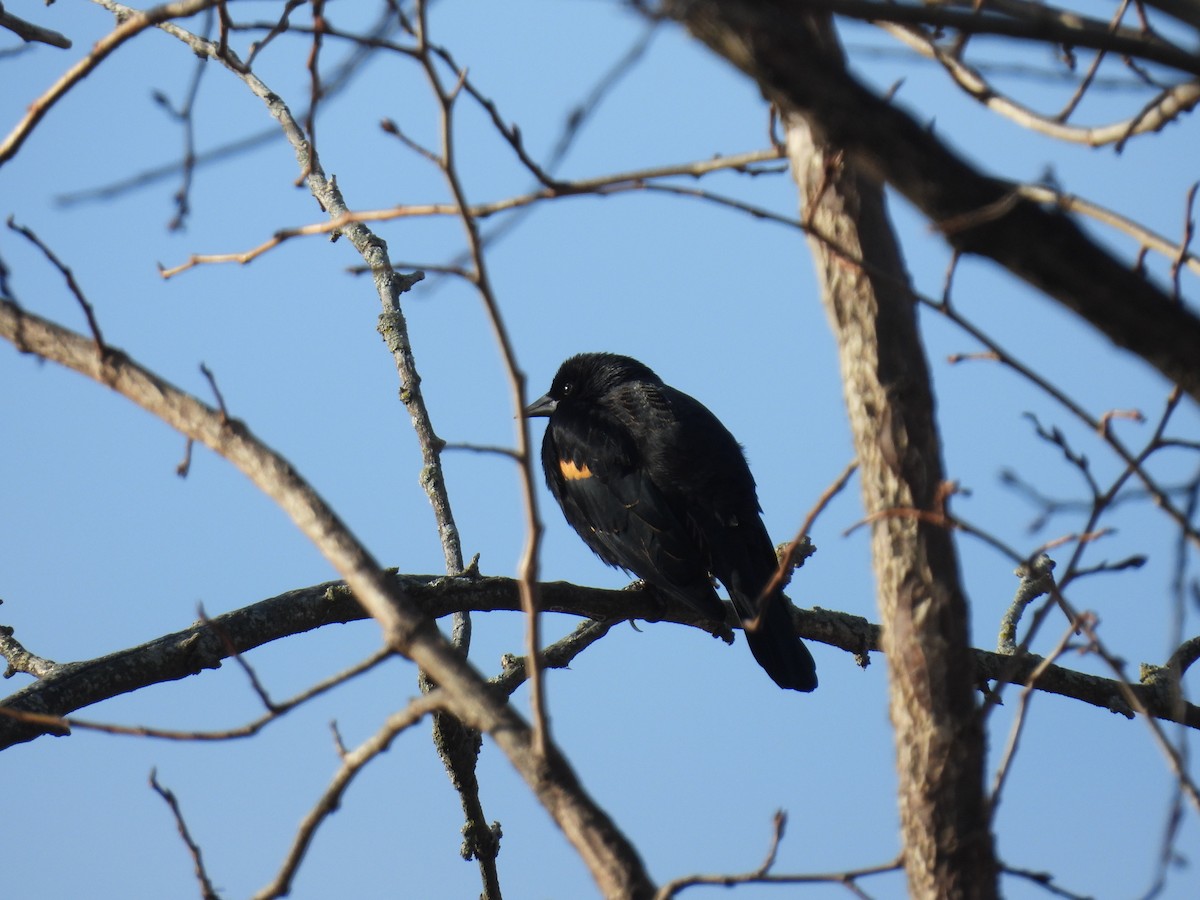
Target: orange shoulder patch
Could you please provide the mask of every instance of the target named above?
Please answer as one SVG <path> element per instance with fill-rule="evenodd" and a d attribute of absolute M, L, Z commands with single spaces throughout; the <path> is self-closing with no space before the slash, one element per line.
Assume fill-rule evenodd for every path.
<path fill-rule="evenodd" d="M 586 464 L 580 465 L 571 460 L 560 460 L 559 465 L 560 471 L 564 478 L 570 481 L 586 479 L 592 477 L 592 473 Z"/>

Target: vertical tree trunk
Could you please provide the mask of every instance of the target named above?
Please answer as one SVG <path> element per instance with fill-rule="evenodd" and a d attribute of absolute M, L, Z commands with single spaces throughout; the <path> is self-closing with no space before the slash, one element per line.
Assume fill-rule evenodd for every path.
<path fill-rule="evenodd" d="M 825 67 L 844 67 L 844 60 L 829 18 L 800 14 L 788 5 L 717 0 L 681 0 L 666 7 L 699 38 L 757 80 L 766 95 L 780 107 L 787 132 L 788 149 L 806 220 L 846 253 L 835 253 L 822 239 L 811 239 L 822 295 L 838 343 L 845 397 L 857 452 L 865 506 L 873 521 L 873 555 L 889 670 L 890 706 L 896 741 L 903 851 L 912 898 L 995 898 L 997 873 L 984 788 L 984 737 L 976 711 L 966 603 L 951 535 L 944 529 L 910 513 L 939 509 L 943 472 L 931 385 L 907 278 L 887 214 L 882 188 L 849 165 L 838 147 L 824 140 L 818 113 L 803 100 L 821 87 L 811 79 Z M 797 77 L 803 80 L 803 90 L 791 90 Z"/>
<path fill-rule="evenodd" d="M 995 897 L 996 874 L 983 785 L 984 739 L 976 712 L 965 600 L 960 586 L 954 544 L 945 529 L 905 515 L 887 515 L 874 521 L 872 547 L 890 683 L 890 709 L 896 740 L 903 847 L 911 897 Z M 786 117 L 789 156 L 805 210 L 815 228 L 879 272 L 873 276 L 834 253 L 819 239 L 809 239 L 819 272 L 822 297 L 837 339 L 845 397 L 857 454 L 865 508 L 870 516 L 896 509 L 936 510 L 943 472 L 929 376 L 898 249 L 887 218 L 882 190 L 846 169 L 834 149 L 814 143 L 812 130 L 797 116 Z"/>

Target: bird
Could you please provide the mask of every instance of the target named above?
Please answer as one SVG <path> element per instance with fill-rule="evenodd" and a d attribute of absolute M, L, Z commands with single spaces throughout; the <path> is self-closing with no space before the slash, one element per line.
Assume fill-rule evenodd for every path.
<path fill-rule="evenodd" d="M 549 417 L 540 454 L 546 482 L 571 527 L 606 564 L 623 569 L 713 621 L 725 623 L 727 612 L 717 593 L 713 576 L 725 586 L 745 629 L 747 642 L 756 661 L 781 688 L 811 693 L 818 685 L 814 659 L 796 632 L 785 597 L 778 588 L 761 598 L 778 567 L 774 546 L 763 523 L 755 483 L 741 445 L 713 413 L 696 399 L 664 383 L 649 367 L 630 357 L 609 353 L 581 353 L 562 362 L 547 393 L 527 406 L 526 417 Z"/>

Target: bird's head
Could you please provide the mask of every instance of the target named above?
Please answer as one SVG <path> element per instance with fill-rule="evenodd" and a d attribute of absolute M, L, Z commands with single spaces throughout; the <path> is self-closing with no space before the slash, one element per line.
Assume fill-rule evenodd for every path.
<path fill-rule="evenodd" d="M 588 402 L 599 401 L 615 388 L 634 383 L 663 384 L 656 374 L 645 365 L 629 357 L 608 353 L 583 353 L 569 358 L 561 365 L 552 382 L 549 392 L 528 406 L 524 413 L 529 417 L 546 417 L 552 415 L 560 405 L 568 405 L 583 401 Z"/>

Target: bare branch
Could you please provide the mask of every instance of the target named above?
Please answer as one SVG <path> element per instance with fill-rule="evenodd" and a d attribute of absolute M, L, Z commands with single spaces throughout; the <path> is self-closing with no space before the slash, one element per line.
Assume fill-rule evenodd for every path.
<path fill-rule="evenodd" d="M 331 582 L 287 592 L 140 645 L 92 660 L 58 664 L 45 659 L 36 681 L 0 701 L 0 750 L 37 737 L 47 729 L 33 725 L 51 724 L 60 732 L 76 720 L 62 720 L 67 713 L 152 684 L 164 683 L 215 668 L 235 648 L 242 654 L 273 640 L 330 625 L 366 619 L 367 615 L 342 582 Z M 540 584 L 543 610 L 589 618 L 569 637 L 545 650 L 547 667 L 560 668 L 619 621 L 644 619 L 705 629 L 712 624 L 692 610 L 641 585 L 631 590 L 605 590 L 554 582 Z M 513 579 L 493 577 L 395 576 L 402 591 L 428 615 L 437 619 L 464 610 L 473 612 L 520 611 L 518 585 Z M 863 618 L 826 609 L 791 610 L 800 636 L 856 655 L 881 651 L 880 628 Z M 1037 689 L 1129 715 L 1114 681 L 1052 666 L 1040 674 Z M 1025 685 L 1041 660 L 1033 654 L 1012 655 L 974 650 L 975 681 L 995 680 Z M 1147 710 L 1157 718 L 1200 729 L 1200 708 L 1187 703 L 1179 707 L 1159 689 L 1157 667 L 1149 668 L 1145 684 L 1134 686 Z M 236 729 L 215 733 L 177 732 L 137 727 L 119 731 L 173 739 L 215 740 L 239 736 Z M 492 682 L 510 694 L 525 678 L 524 663 L 512 656 Z M 352 669 L 278 705 L 282 712 L 354 674 Z M 26 650 L 0 627 L 0 651 L 16 668 Z M 20 723 L 25 711 L 49 718 L 28 718 L 29 725 Z"/>
<path fill-rule="evenodd" d="M 453 714 L 493 737 L 577 849 L 601 888 L 622 895 L 647 895 L 652 885 L 633 846 L 581 787 L 565 758 L 547 742 L 545 755 L 535 751 L 530 728 L 507 703 L 498 700 L 477 673 L 386 574 L 325 503 L 282 457 L 264 447 L 238 422 L 224 421 L 220 414 L 114 351 L 101 360 L 89 342 L 6 301 L 0 301 L 0 335 L 34 353 L 55 361 L 107 385 L 177 429 L 228 459 L 280 506 L 338 570 L 361 603 L 379 623 L 386 645 L 416 661 L 446 691 Z"/>
<path fill-rule="evenodd" d="M 1030 130 L 1058 140 L 1085 144 L 1093 147 L 1124 143 L 1136 135 L 1157 132 L 1200 104 L 1200 81 L 1187 81 L 1162 90 L 1154 100 L 1129 119 L 1105 125 L 1093 126 L 1067 125 L 1060 116 L 1041 114 L 1002 94 L 979 71 L 945 49 L 930 36 L 910 26 L 884 23 L 881 27 L 908 47 L 923 56 L 937 61 L 964 92 L 992 111 Z"/>
<path fill-rule="evenodd" d="M 166 803 L 171 811 L 182 839 L 193 861 L 203 900 L 220 900 L 204 867 L 201 850 L 189 832 L 177 799 L 172 791 L 163 787 L 158 781 L 156 772 L 152 770 L 149 780 L 150 786 Z"/>
<path fill-rule="evenodd" d="M 269 704 L 269 711 L 258 718 L 240 726 L 214 731 L 166 729 L 142 725 L 131 726 L 31 712 L 0 703 L 0 716 L 7 716 L 15 722 L 46 727 L 47 733 L 70 734 L 74 728 L 108 734 L 176 741 L 218 742 L 252 737 L 294 709 L 377 666 L 395 655 L 389 650 L 383 649 L 341 672 L 334 675 L 283 701 Z M 61 671 L 47 674 L 46 678 L 61 678 Z M 143 645 L 131 651 L 137 653 L 148 646 Z M 232 653 L 233 649 L 227 642 L 225 646 Z"/>
<path fill-rule="evenodd" d="M 93 338 L 98 353 L 103 355 L 108 352 L 92 305 L 85 297 L 72 272 L 46 244 L 29 228 L 15 223 L 14 219 L 11 215 L 7 221 L 7 226 L 30 241 L 63 276 L 70 291 L 83 311 Z"/>
<path fill-rule="evenodd" d="M 0 3 L 0 27 L 8 30 L 20 37 L 27 43 L 34 42 L 42 43 L 62 49 L 68 49 L 72 46 L 72 42 L 62 34 L 27 21 L 20 18 L 6 11 Z"/>
<path fill-rule="evenodd" d="M 1048 668 L 1066 651 L 1069 641 L 1076 633 L 1079 627 L 1078 622 L 1070 622 L 1058 643 L 1047 657 L 1040 662 L 1020 692 L 1017 710 L 1002 757 L 995 774 L 989 800 L 989 813 L 994 821 L 1001 798 L 1001 793 L 1009 773 L 1026 723 L 1031 701 L 1035 690 L 1038 677 Z"/>
<path fill-rule="evenodd" d="M 1010 654 L 1017 652 L 1016 631 L 1017 625 L 1026 607 L 1034 600 L 1050 592 L 1053 587 L 1053 570 L 1056 563 L 1044 554 L 1040 554 L 1030 562 L 1023 564 L 1014 572 L 1021 580 L 1015 597 L 1002 619 L 998 642 L 997 653 Z"/>
<path fill-rule="evenodd" d="M 1005 874 L 1028 881 L 1053 896 L 1065 898 L 1069 900 L 1095 900 L 1089 895 L 1079 894 L 1067 890 L 1055 884 L 1054 877 L 1051 873 L 1026 869 L 1007 865 L 1003 865 L 1002 870 Z"/>
<path fill-rule="evenodd" d="M 21 673 L 28 674 L 40 679 L 45 678 L 53 674 L 60 667 L 53 661 L 29 652 L 14 636 L 14 628 L 0 625 L 0 657 L 4 658 L 7 664 L 4 673 L 5 679 Z"/>
<path fill-rule="evenodd" d="M 1015 187 L 976 169 L 908 114 L 866 88 L 818 43 L 805 21 L 806 11 L 817 4 L 762 0 L 752 3 L 711 0 L 667 0 L 662 8 L 759 83 L 770 101 L 807 117 L 824 140 L 844 151 L 861 169 L 890 183 L 937 226 L 948 221 L 971 222 L 946 236 L 959 251 L 987 256 L 1081 316 L 1114 342 L 1141 357 L 1200 401 L 1200 317 L 1094 242 L 1066 216 L 1015 197 Z M 944 7 L 868 3 L 873 18 L 892 19 L 894 10 L 947 14 Z M 1104 47 L 1120 53 L 1106 29 Z M 1186 55 L 1190 67 L 1200 71 L 1200 58 Z M 833 1 L 827 5 L 844 12 L 847 4 Z"/>
<path fill-rule="evenodd" d="M 901 857 L 891 862 L 847 871 L 815 874 L 773 875 L 766 872 L 764 867 L 742 874 L 720 875 L 692 875 L 678 878 L 664 885 L 655 896 L 655 900 L 667 900 L 694 886 L 709 885 L 729 887 L 745 884 L 840 884 L 859 897 L 864 899 L 867 895 L 858 889 L 857 882 L 870 877 L 900 871 L 905 866 Z M 777 815 L 768 864 L 781 836 L 782 824 Z"/>
<path fill-rule="evenodd" d="M 397 736 L 436 709 L 444 708 L 447 699 L 443 691 L 436 689 L 412 701 L 406 708 L 390 715 L 378 732 L 358 747 L 344 754 L 342 764 L 329 785 L 304 819 L 279 871 L 272 882 L 254 894 L 254 900 L 265 900 L 289 895 L 292 881 L 309 848 L 317 830 L 329 816 L 339 808 L 342 797 L 359 772 L 374 758 L 387 751 Z"/>
<path fill-rule="evenodd" d="M 1107 22 L 1036 3 L 970 3 L 961 11 L 948 4 L 901 4 L 871 0 L 805 0 L 801 5 L 811 11 L 820 11 L 867 21 L 918 24 L 940 29 L 953 29 L 964 35 L 996 35 L 1073 48 L 1090 48 L 1157 63 L 1200 76 L 1200 57 L 1157 36 L 1127 27 L 1111 28 Z"/>
<path fill-rule="evenodd" d="M 779 152 L 772 149 L 656 167 L 572 181 L 556 182 L 554 188 L 542 188 L 527 194 L 462 207 L 455 203 L 409 204 L 386 209 L 349 211 L 321 222 L 278 230 L 268 239 L 247 251 L 218 254 L 194 254 L 184 263 L 171 267 L 160 267 L 160 274 L 165 278 L 173 277 L 199 265 L 235 262 L 245 265 L 292 238 L 340 233 L 348 226 L 407 218 L 467 215 L 477 220 L 558 198 L 594 195 L 606 196 L 625 192 L 652 191 L 700 196 L 796 228 L 802 227 L 798 221 L 732 199 L 710 194 L 702 194 L 678 185 L 657 183 L 663 179 L 681 176 L 697 178 L 717 171 L 742 170 L 750 164 L 780 159 Z M 438 154 L 404 140 L 410 148 L 436 164 L 441 165 Z M 465 271 L 456 267 L 452 270 L 457 274 Z M 465 272 L 463 277 L 472 278 L 471 273 Z M 392 133 L 401 136 L 397 127 Z"/>
<path fill-rule="evenodd" d="M 777 590 L 785 586 L 790 579 L 793 571 L 802 561 L 801 551 L 807 542 L 811 529 L 817 518 L 830 502 L 842 491 L 857 468 L 857 461 L 851 461 L 834 482 L 828 486 L 806 516 L 795 536 L 779 556 L 779 564 L 773 576 L 760 594 L 758 614 L 752 622 L 746 623 L 749 627 L 756 627 L 763 612 L 762 603 Z"/>
<path fill-rule="evenodd" d="M 0 166 L 12 158 L 48 111 L 72 88 L 95 69 L 100 63 L 123 44 L 145 30 L 173 18 L 187 17 L 213 5 L 217 0 L 180 0 L 178 2 L 163 4 L 146 11 L 127 10 L 129 14 L 120 20 L 114 30 L 95 44 L 90 53 L 64 73 L 54 85 L 29 105 L 26 115 L 0 143 Z"/>

